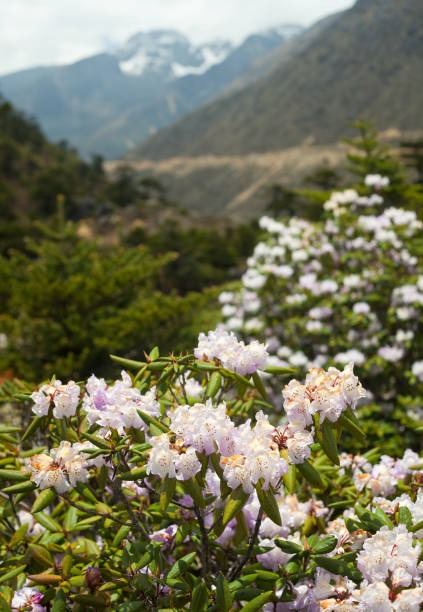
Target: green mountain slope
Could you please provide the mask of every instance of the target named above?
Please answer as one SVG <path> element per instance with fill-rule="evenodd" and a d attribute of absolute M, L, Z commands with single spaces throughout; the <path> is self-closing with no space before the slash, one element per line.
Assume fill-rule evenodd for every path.
<path fill-rule="evenodd" d="M 421 0 L 358 0 L 354 7 L 328 23 L 311 41 L 288 61 L 283 61 L 271 74 L 239 91 L 218 99 L 154 136 L 136 150 L 134 157 L 161 159 L 179 155 L 224 154 L 239 154 L 277 150 L 296 145 L 305 141 L 319 143 L 334 142 L 345 135 L 347 123 L 361 115 L 374 120 L 379 129 L 398 128 L 402 130 L 414 130 L 423 128 L 423 28 Z"/>

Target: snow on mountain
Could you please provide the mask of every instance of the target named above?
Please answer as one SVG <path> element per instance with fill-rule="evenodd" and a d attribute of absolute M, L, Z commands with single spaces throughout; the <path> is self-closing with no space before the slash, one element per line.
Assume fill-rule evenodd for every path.
<path fill-rule="evenodd" d="M 299 34 L 304 30 L 304 26 L 296 24 L 282 24 L 278 26 L 270 29 L 269 31 L 277 34 L 286 40 L 287 40 Z"/>
<path fill-rule="evenodd" d="M 197 46 L 191 44 L 185 36 L 173 30 L 157 30 L 149 32 L 141 32 L 132 36 L 122 48 L 116 53 L 121 71 L 126 74 L 137 76 L 148 74 L 160 74 L 170 80 L 191 74 L 203 74 L 212 66 L 223 61 L 233 49 L 232 43 L 224 40 L 215 41 Z"/>
<path fill-rule="evenodd" d="M 233 48 L 230 42 L 221 40 L 202 45 L 197 48 L 197 52 L 202 56 L 202 63 L 197 66 L 182 65 L 176 62 L 171 65 L 175 78 L 179 78 L 191 74 L 203 74 L 211 67 L 224 61 Z"/>

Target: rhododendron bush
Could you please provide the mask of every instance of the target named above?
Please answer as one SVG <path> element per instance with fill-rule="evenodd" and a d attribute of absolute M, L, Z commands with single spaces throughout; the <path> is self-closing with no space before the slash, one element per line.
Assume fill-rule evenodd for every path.
<path fill-rule="evenodd" d="M 285 222 L 263 217 L 259 222 L 265 234 L 248 261 L 248 268 L 243 277 L 241 289 L 220 294 L 225 329 L 232 330 L 246 338 L 258 338 L 267 344 L 272 364 L 293 367 L 301 378 L 310 366 L 327 367 L 341 367 L 352 361 L 368 392 L 366 406 L 362 411 L 369 444 L 378 444 L 397 453 L 398 447 L 418 447 L 422 436 L 415 431 L 423 416 L 423 304 L 422 223 L 413 210 L 394 207 L 384 201 L 383 192 L 389 185 L 389 180 L 379 175 L 368 175 L 359 190 L 351 189 L 333 193 L 324 206 L 324 219 L 317 224 L 294 217 Z"/>
<path fill-rule="evenodd" d="M 33 414 L 27 431 L 3 425 L 0 429 L 0 610 L 190 610 L 194 611 L 315 610 L 419 610 L 422 603 L 423 461 L 410 448 L 395 458 L 373 449 L 362 455 L 340 452 L 346 433 L 362 444 L 365 436 L 357 415 L 357 406 L 366 400 L 366 392 L 350 362 L 341 367 L 310 367 L 302 380 L 290 379 L 286 368 L 270 364 L 266 346 L 256 341 L 245 343 L 232 334 L 220 329 L 201 335 L 192 355 L 161 357 L 156 349 L 142 363 L 115 358 L 124 367 L 120 379 L 113 382 L 92 376 L 85 382 L 51 380 L 19 396 Z M 270 380 L 277 392 L 269 397 L 266 388 Z"/>

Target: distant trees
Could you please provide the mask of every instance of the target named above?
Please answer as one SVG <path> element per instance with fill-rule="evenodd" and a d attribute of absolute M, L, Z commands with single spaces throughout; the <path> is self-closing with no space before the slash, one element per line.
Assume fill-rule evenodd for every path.
<path fill-rule="evenodd" d="M 56 223 L 43 227 L 42 238 L 27 243 L 25 252 L 17 250 L 0 259 L 0 300 L 3 306 L 0 318 L 0 331 L 7 335 L 7 347 L 0 352 L 0 370 L 10 368 L 19 376 L 29 380 L 48 377 L 54 372 L 59 376 L 85 377 L 95 370 L 107 374 L 113 370 L 108 353 L 117 353 L 133 358 L 139 358 L 157 344 L 168 350 L 178 350 L 194 344 L 198 330 L 195 323 L 205 304 L 211 304 L 211 295 L 192 294 L 182 298 L 174 291 L 166 295 L 159 291 L 160 278 L 173 255 L 154 256 L 147 247 L 101 249 L 95 242 L 77 237 L 73 224 L 62 225 L 56 218 Z"/>

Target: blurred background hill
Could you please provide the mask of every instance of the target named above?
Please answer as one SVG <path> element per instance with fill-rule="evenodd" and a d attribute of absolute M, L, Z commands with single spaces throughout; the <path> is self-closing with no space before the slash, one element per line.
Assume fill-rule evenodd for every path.
<path fill-rule="evenodd" d="M 151 138 L 134 152 L 134 156 L 161 159 L 178 155 L 225 154 L 243 154 L 278 150 L 304 143 L 333 143 L 345 135 L 347 123 L 362 115 L 376 122 L 380 130 L 395 128 L 401 130 L 421 129 L 423 125 L 423 37 L 422 3 L 418 0 L 358 0 L 352 8 L 325 22 L 317 34 L 308 38 L 306 44 L 296 46 L 288 61 L 282 60 L 270 74 L 241 90 L 216 100 Z"/>
<path fill-rule="evenodd" d="M 70 65 L 34 68 L 0 77 L 0 91 L 17 106 L 37 118 L 48 137 L 54 140 L 67 139 L 85 155 L 98 151 L 106 158 L 122 156 L 159 129 L 171 123 L 224 91 L 239 79 L 257 78 L 268 70 L 264 57 L 303 30 L 301 26 L 287 24 L 249 36 L 239 46 L 220 39 L 201 45 L 193 45 L 185 36 L 174 30 L 159 30 L 135 34 L 114 53 L 104 53 L 84 59 Z"/>

